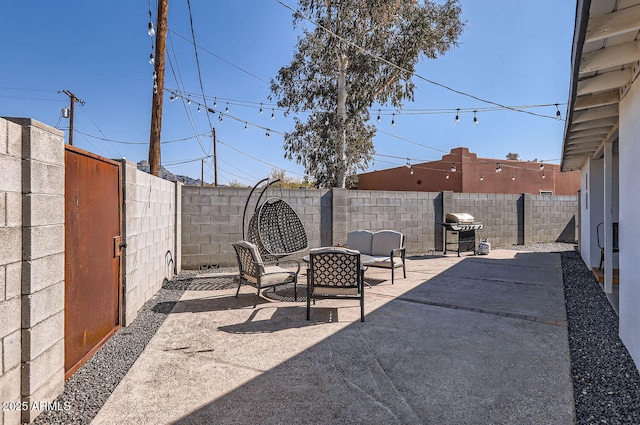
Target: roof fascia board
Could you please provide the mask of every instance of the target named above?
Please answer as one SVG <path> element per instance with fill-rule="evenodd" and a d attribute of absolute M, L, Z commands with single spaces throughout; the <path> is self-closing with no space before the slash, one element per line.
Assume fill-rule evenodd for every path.
<path fill-rule="evenodd" d="M 592 0 L 577 0 L 576 7 L 576 18 L 572 50 L 572 70 L 567 117 L 565 123 L 561 164 L 561 170 L 566 171 L 564 163 L 566 159 L 565 148 L 573 119 L 573 107 L 576 97 L 577 86 L 579 75 L 579 70 L 587 27 L 589 19 L 589 11 Z"/>

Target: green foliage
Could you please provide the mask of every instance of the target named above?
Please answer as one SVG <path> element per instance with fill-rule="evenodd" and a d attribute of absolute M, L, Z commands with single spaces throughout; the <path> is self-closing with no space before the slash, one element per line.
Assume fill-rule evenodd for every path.
<path fill-rule="evenodd" d="M 374 103 L 390 104 L 399 109 L 405 100 L 413 100 L 415 87 L 411 80 L 417 63 L 424 57 L 433 59 L 455 46 L 464 26 L 460 18 L 461 10 L 458 0 L 448 0 L 438 6 L 434 1 L 395 0 L 300 0 L 298 10 L 318 25 L 309 24 L 300 14 L 294 14 L 294 26 L 303 22 L 312 28 L 304 28 L 290 64 L 281 69 L 271 85 L 272 95 L 287 114 L 294 114 L 295 128 L 284 136 L 285 158 L 296 160 L 316 182 L 318 187 L 344 187 L 355 182 L 357 172 L 367 168 L 374 152 L 373 139 L 376 127 L 367 123 L 370 118 L 368 110 Z"/>
<path fill-rule="evenodd" d="M 509 160 L 514 160 L 519 161 L 520 159 L 520 157 L 518 153 L 509 152 L 506 156 L 506 159 Z"/>
<path fill-rule="evenodd" d="M 302 180 L 287 177 L 284 170 L 276 168 L 271 170 L 269 177 L 269 181 L 280 180 L 271 187 L 290 188 L 310 188 L 315 187 L 313 183 L 308 181 L 306 178 Z"/>

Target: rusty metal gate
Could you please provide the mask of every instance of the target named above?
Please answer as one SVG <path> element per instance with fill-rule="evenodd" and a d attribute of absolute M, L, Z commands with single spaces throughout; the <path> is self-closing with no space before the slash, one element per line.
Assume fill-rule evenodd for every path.
<path fill-rule="evenodd" d="M 65 378 L 70 377 L 121 326 L 121 280 L 122 180 L 120 163 L 103 158 L 66 144 L 65 149 Z"/>

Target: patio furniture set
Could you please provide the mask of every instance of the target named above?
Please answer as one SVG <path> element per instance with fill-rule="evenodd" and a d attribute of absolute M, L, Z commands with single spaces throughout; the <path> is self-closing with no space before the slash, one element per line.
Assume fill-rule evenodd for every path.
<path fill-rule="evenodd" d="M 241 285 L 248 284 L 257 289 L 253 307 L 256 307 L 261 291 L 283 285 L 294 285 L 294 301 L 298 299 L 297 283 L 301 268 L 300 260 L 291 257 L 308 250 L 308 240 L 301 221 L 293 209 L 284 200 L 277 198 L 270 198 L 260 205 L 260 198 L 274 181 L 267 184 L 259 195 L 255 211 L 249 223 L 246 239 L 244 230 L 245 224 L 243 215 L 243 240 L 233 244 L 239 269 L 236 297 L 238 297 Z M 364 273 L 369 266 L 391 269 L 391 284 L 395 282 L 395 269 L 402 267 L 404 277 L 406 278 L 404 237 L 402 233 L 392 230 L 383 230 L 372 232 L 365 229 L 349 232 L 344 246 L 321 247 L 312 249 L 302 259 L 307 265 L 306 275 L 307 281 L 306 290 L 307 314 L 306 319 L 310 320 L 311 303 L 315 304 L 316 299 L 360 299 L 361 321 L 364 321 Z M 268 180 L 264 179 L 253 188 L 245 205 L 245 215 L 250 198 L 258 186 Z"/>

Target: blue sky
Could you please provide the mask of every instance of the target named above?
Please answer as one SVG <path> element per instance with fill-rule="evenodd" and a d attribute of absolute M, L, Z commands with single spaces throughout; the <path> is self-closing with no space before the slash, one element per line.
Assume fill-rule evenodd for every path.
<path fill-rule="evenodd" d="M 70 121 L 60 117 L 60 111 L 69 101 L 59 90 L 68 90 L 87 103 L 76 106 L 74 145 L 109 158 L 147 159 L 154 69 L 148 62 L 152 40 L 147 34 L 149 1 L 119 0 L 115 1 L 63 0 L 58 2 L 34 1 L 4 1 L 0 6 L 0 54 L 0 116 L 27 117 L 67 130 Z M 212 154 L 209 120 L 216 129 L 219 184 L 235 181 L 251 186 L 278 167 L 299 180 L 305 175 L 302 167 L 283 158 L 282 133 L 292 129 L 292 122 L 269 102 L 269 80 L 290 62 L 299 31 L 292 27 L 291 11 L 274 0 L 190 0 L 203 88 L 208 107 L 224 112 L 229 102 L 229 117 L 197 111 L 197 103 L 204 103 L 201 94 L 186 0 L 169 0 L 169 37 L 167 49 L 174 70 L 167 64 L 165 87 L 194 94 L 190 105 L 165 93 L 162 142 L 161 163 L 174 173 L 200 178 L 201 158 Z M 575 0 L 540 0 L 533 2 L 501 0 L 461 0 L 463 15 L 467 25 L 458 46 L 437 60 L 423 60 L 416 69 L 419 76 L 476 97 L 509 106 L 552 105 L 526 110 L 555 117 L 557 103 L 564 119 L 569 88 L 571 47 L 575 12 Z M 376 109 L 371 116 L 379 130 L 374 142 L 377 155 L 370 171 L 438 159 L 452 148 L 466 146 L 481 157 L 503 159 L 508 152 L 517 152 L 523 160 L 535 159 L 559 163 L 565 122 L 511 111 L 484 111 L 492 105 L 453 92 L 416 77 L 415 102 L 409 102 L 395 116 L 395 126 L 391 127 L 391 107 L 384 108 L 380 123 L 375 122 Z M 213 161 L 206 160 L 205 181 L 213 182 Z M 459 125 L 454 123 L 455 108 L 461 108 Z M 156 1 L 150 1 L 154 23 L 156 14 Z M 473 109 L 477 110 L 478 126 L 473 126 Z M 283 1 L 295 8 L 294 0 Z M 273 129 L 267 139 L 265 128 Z"/>

